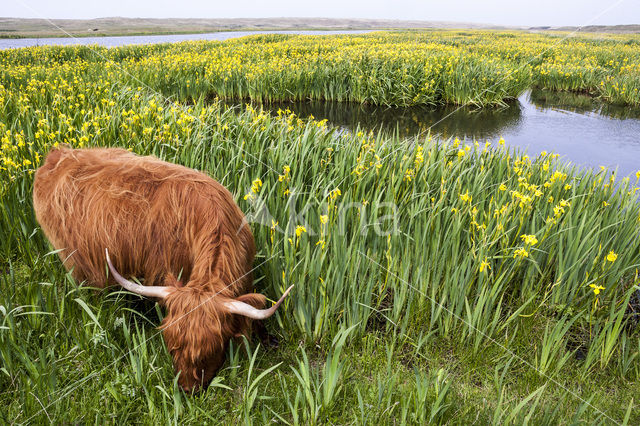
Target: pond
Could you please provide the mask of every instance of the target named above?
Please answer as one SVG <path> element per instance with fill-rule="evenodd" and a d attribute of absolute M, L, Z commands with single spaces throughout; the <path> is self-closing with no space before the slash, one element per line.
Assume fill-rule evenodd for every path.
<path fill-rule="evenodd" d="M 423 134 L 430 130 L 432 134 L 444 138 L 456 137 L 469 143 L 475 140 L 483 143 L 487 140 L 495 144 L 502 136 L 508 146 L 517 147 L 527 151 L 529 155 L 536 155 L 543 151 L 559 153 L 565 160 L 577 165 L 597 169 L 602 165 L 612 170 L 617 168 L 619 177 L 634 175 L 640 168 L 640 110 L 596 103 L 589 96 L 533 90 L 526 93 L 506 107 L 481 109 L 448 107 L 425 107 L 395 108 L 334 102 L 299 102 L 270 104 L 263 107 L 275 114 L 278 109 L 288 109 L 301 117 L 312 116 L 319 120 L 327 119 L 329 124 L 350 131 L 359 128 L 365 132 L 382 130 L 389 132 L 397 132 L 400 137 L 408 137 Z"/>
<path fill-rule="evenodd" d="M 151 44 L 177 42 L 195 40 L 216 40 L 221 41 L 229 39 L 259 34 L 285 34 L 308 35 L 356 34 L 371 32 L 368 30 L 355 30 L 315 31 L 311 30 L 307 31 L 276 31 L 229 31 L 209 33 L 193 34 L 155 35 L 127 36 L 74 37 L 42 38 L 0 39 L 0 49 L 20 48 L 25 47 L 51 45 L 97 45 L 107 47 L 115 47 L 134 44 Z"/>

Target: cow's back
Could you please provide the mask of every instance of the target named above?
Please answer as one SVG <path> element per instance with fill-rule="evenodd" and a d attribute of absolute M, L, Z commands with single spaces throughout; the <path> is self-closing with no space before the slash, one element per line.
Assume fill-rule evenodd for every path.
<path fill-rule="evenodd" d="M 242 225 L 243 216 L 229 192 L 216 181 L 196 171 L 149 157 L 141 157 L 121 149 L 93 149 L 75 150 L 64 147 L 51 151 L 36 173 L 34 185 L 34 208 L 38 222 L 54 247 L 61 250 L 59 254 L 67 269 L 73 268 L 74 278 L 101 287 L 105 285 L 104 249 L 108 248 L 123 275 L 134 275 L 146 278 L 146 284 L 159 284 L 169 272 L 189 278 L 202 239 L 211 239 L 215 246 L 215 239 L 221 237 L 250 239 L 239 244 L 248 248 L 238 256 L 247 258 L 245 264 L 250 265 L 253 259 L 253 240 L 247 225 Z M 208 227 L 212 231 L 202 234 Z"/>

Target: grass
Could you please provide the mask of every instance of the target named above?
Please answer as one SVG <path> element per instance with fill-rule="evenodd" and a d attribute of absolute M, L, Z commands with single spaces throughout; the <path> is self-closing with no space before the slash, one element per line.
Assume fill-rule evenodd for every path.
<path fill-rule="evenodd" d="M 385 134 L 337 133 L 318 120 L 301 119 L 283 110 L 277 117 L 249 107 L 240 112 L 209 101 L 206 89 L 188 105 L 170 101 L 133 81 L 149 70 L 131 59 L 125 74 L 114 62 L 77 59 L 91 50 L 49 48 L 6 53 L 0 91 L 0 177 L 0 417 L 4 422 L 183 423 L 410 423 L 639 423 L 640 337 L 636 316 L 630 315 L 640 282 L 640 206 L 637 202 L 637 181 L 616 181 L 614 173 L 585 171 L 567 166 L 550 152 L 531 158 L 496 141 L 490 146 L 424 138 L 405 141 Z M 250 220 L 258 248 L 256 288 L 274 300 L 293 282 L 297 288 L 267 325 L 273 339 L 235 342 L 217 379 L 203 394 L 187 396 L 178 389 L 168 353 L 156 328 L 164 314 L 159 306 L 120 291 L 101 292 L 81 286 L 68 275 L 36 224 L 31 205 L 32 173 L 56 142 L 80 146 L 120 146 L 204 171 L 229 188 Z M 138 59 L 163 47 L 113 49 L 108 55 L 140 55 Z M 163 93 L 182 99 L 177 86 L 163 86 Z M 172 68 L 166 72 L 175 82 L 185 79 Z M 183 49 L 205 47 L 186 43 Z"/>

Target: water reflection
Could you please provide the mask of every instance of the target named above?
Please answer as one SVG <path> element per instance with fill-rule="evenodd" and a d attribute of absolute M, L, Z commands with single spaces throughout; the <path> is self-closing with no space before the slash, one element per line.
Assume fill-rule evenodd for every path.
<path fill-rule="evenodd" d="M 397 108 L 351 103 L 314 101 L 310 102 L 276 103 L 262 106 L 276 114 L 278 109 L 288 109 L 301 117 L 307 117 L 312 116 L 319 120 L 326 119 L 328 123 L 351 131 L 358 128 L 368 131 L 396 132 L 402 138 L 426 133 L 431 126 L 431 133 L 440 135 L 447 138 L 453 136 L 470 139 L 477 138 L 490 138 L 507 127 L 517 125 L 521 117 L 521 109 L 517 102 L 506 108 L 486 108 L 482 109 L 445 107 L 421 107 Z"/>
<path fill-rule="evenodd" d="M 271 31 L 227 31 L 207 33 L 128 36 L 69 37 L 35 38 L 0 39 L 0 49 L 7 49 L 28 47 L 35 46 L 58 45 L 64 46 L 73 45 L 97 45 L 107 47 L 114 47 L 138 44 L 172 43 L 177 42 L 197 40 L 216 40 L 221 41 L 233 38 L 241 37 L 258 34 L 280 34 L 313 35 L 356 34 L 371 32 L 370 30 L 273 30 Z"/>
<path fill-rule="evenodd" d="M 640 119 L 640 108 L 620 105 L 614 105 L 601 102 L 587 95 L 568 92 L 558 92 L 538 89 L 530 92 L 527 97 L 528 101 L 541 108 L 560 109 L 584 114 L 593 113 L 608 117 L 620 119 Z"/>
<path fill-rule="evenodd" d="M 355 130 L 395 132 L 402 138 L 423 134 L 430 129 L 431 134 L 445 138 L 456 137 L 469 141 L 496 141 L 503 136 L 509 145 L 525 149 L 533 156 L 542 151 L 553 151 L 575 164 L 596 169 L 601 165 L 613 169 L 618 168 L 619 176 L 633 175 L 640 167 L 640 109 L 607 105 L 595 102 L 587 96 L 564 93 L 556 93 L 534 90 L 523 95 L 517 100 L 502 108 L 483 108 L 423 107 L 397 108 L 334 102 L 302 102 L 269 104 L 262 107 L 276 114 L 277 110 L 287 108 L 301 117 L 312 116 L 319 120 L 326 119 L 329 124 L 351 131 Z"/>

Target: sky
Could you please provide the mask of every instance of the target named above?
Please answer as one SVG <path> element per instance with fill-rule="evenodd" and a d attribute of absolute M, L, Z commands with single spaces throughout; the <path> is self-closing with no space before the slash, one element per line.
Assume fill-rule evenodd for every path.
<path fill-rule="evenodd" d="M 421 0 L 397 0 L 393 1 L 371 0 L 322 0 L 318 1 L 292 0 L 257 1 L 253 0 L 107 0 L 69 0 L 65 1 L 45 0 L 0 0 L 0 17 L 48 18 L 72 18 L 81 19 L 117 16 L 147 18 L 248 18 L 293 17 L 364 18 L 466 22 L 521 26 L 535 26 L 640 24 L 640 0 Z"/>

